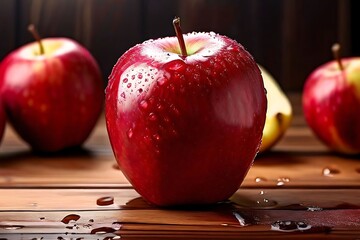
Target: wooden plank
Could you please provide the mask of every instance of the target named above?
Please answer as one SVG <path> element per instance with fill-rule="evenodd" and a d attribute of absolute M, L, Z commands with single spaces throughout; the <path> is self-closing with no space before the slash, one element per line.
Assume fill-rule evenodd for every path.
<path fill-rule="evenodd" d="M 135 190 L 131 188 L 87 189 L 79 189 L 75 188 L 63 189 L 48 188 L 36 189 L 0 189 L 0 212 L 40 212 L 45 213 L 53 211 L 60 212 L 68 212 L 124 210 L 135 210 L 148 209 L 157 210 L 157 208 L 146 203 Z M 259 210 L 264 209 L 304 211 L 314 211 L 344 209 L 360 209 L 360 189 L 325 188 L 321 189 L 290 189 L 286 188 L 268 189 L 260 187 L 256 189 L 240 189 L 230 198 L 231 202 L 222 203 L 221 206 L 225 208 L 234 207 L 237 209 L 255 209 Z M 187 210 L 218 208 L 219 204 L 215 205 L 202 207 L 197 206 L 191 207 Z M 100 200 L 107 197 L 114 201 Z"/>
<path fill-rule="evenodd" d="M 0 222 L 0 234 L 36 234 L 46 233 L 70 235 L 74 237 L 78 234 L 114 233 L 122 236 L 141 235 L 145 236 L 158 235 L 200 234 L 215 235 L 220 234 L 235 237 L 242 233 L 252 236 L 259 236 L 274 235 L 283 236 L 302 235 L 303 239 L 314 233 L 318 236 L 329 236 L 330 232 L 334 236 L 357 236 L 360 232 L 360 221 L 358 217 L 360 213 L 359 209 L 327 210 L 314 212 L 306 211 L 278 210 L 254 210 L 232 209 L 215 209 L 196 211 L 186 210 L 142 209 L 140 210 L 96 211 L 89 211 L 75 212 L 80 218 L 64 224 L 63 219 L 75 213 L 71 212 L 58 212 L 54 211 L 46 213 L 40 212 L 0 212 L 0 219 L 7 219 Z M 289 225 L 287 231 L 276 230 L 279 225 Z"/>

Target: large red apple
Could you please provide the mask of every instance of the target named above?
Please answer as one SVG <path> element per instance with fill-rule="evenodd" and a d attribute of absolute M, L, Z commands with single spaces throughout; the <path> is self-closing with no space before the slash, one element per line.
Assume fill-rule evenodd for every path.
<path fill-rule="evenodd" d="M 303 108 L 306 120 L 308 124 L 319 138 L 328 146 L 332 149 L 339 152 L 347 154 L 355 154 L 360 153 L 360 57 L 346 58 L 332 61 L 320 66 L 311 73 L 307 79 L 304 87 L 303 98 Z M 333 51 L 338 51 L 336 44 Z"/>
<path fill-rule="evenodd" d="M 104 97 L 102 78 L 97 64 L 89 52 L 77 42 L 66 38 L 47 38 L 42 40 L 40 45 L 36 42 L 30 43 L 19 48 L 10 53 L 0 64 L 0 74 L 1 96 L 8 119 L 20 136 L 36 150 L 50 152 L 80 145 L 86 140 L 94 126 L 101 112 Z"/>
<path fill-rule="evenodd" d="M 252 56 L 238 43 L 226 37 L 213 33 L 191 33 L 183 36 L 179 31 L 179 39 L 172 37 L 147 41 L 132 48 L 119 58 L 109 78 L 109 83 L 106 89 L 106 123 L 113 151 L 121 169 L 133 186 L 148 202 L 161 206 L 185 204 L 208 204 L 227 199 L 237 190 L 253 162 L 254 158 L 258 151 L 264 125 L 266 112 L 266 98 L 261 74 Z M 173 21 L 179 29 L 178 19 Z"/>

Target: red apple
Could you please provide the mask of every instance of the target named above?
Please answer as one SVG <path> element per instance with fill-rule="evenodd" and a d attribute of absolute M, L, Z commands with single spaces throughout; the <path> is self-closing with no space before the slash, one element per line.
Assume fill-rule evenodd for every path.
<path fill-rule="evenodd" d="M 0 64 L 0 78 L 1 96 L 8 119 L 20 136 L 36 150 L 50 152 L 80 145 L 86 140 L 94 126 L 102 110 L 103 98 L 103 84 L 100 71 L 96 62 L 89 52 L 77 42 L 66 38 L 45 38 L 40 43 L 33 42 L 19 48 L 10 53 Z"/>
<path fill-rule="evenodd" d="M 133 47 L 120 57 L 109 78 L 109 83 L 106 89 L 105 112 L 107 128 L 113 151 L 121 169 L 133 186 L 148 202 L 161 206 L 189 204 L 209 204 L 224 200 L 231 196 L 239 187 L 250 167 L 259 148 L 266 115 L 266 98 L 261 73 L 253 58 L 238 42 L 214 33 L 191 33 L 183 36 L 179 30 L 178 19 L 174 19 L 174 24 L 179 31 L 178 38 L 172 37 L 147 41 Z"/>
<path fill-rule="evenodd" d="M 341 153 L 350 154 L 356 154 L 360 153 L 360 57 L 337 59 L 320 66 L 310 74 L 305 83 L 302 101 L 303 101 L 303 109 L 307 123 L 318 137 L 328 146 L 332 149 Z M 335 45 L 334 52 L 338 51 L 338 45 Z"/>

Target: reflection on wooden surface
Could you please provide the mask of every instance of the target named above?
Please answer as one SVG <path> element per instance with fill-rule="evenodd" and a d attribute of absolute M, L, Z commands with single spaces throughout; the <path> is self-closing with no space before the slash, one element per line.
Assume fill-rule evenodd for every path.
<path fill-rule="evenodd" d="M 299 95 L 292 95 L 291 99 L 296 110 L 292 126 L 278 145 L 271 152 L 258 156 L 254 164 L 241 187 L 228 201 L 209 206 L 196 206 L 171 209 L 160 209 L 148 204 L 136 193 L 116 166 L 107 136 L 103 117 L 91 137 L 82 149 L 65 152 L 58 155 L 39 155 L 31 152 L 8 126 L 0 151 L 0 239 L 116 239 L 120 238 L 143 239 L 171 239 L 175 238 L 218 239 L 329 239 L 353 239 L 360 236 L 360 161 L 358 156 L 346 157 L 332 153 L 317 140 L 306 126 L 301 114 Z"/>

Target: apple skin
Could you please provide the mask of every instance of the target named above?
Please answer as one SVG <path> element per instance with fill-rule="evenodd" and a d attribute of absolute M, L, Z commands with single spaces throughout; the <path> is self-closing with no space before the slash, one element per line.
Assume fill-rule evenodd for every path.
<path fill-rule="evenodd" d="M 96 62 L 89 52 L 77 42 L 66 38 L 48 38 L 42 40 L 45 50 L 45 55 L 36 54 L 39 45 L 35 42 L 27 44 L 11 52 L 0 64 L 0 72 L 1 96 L 8 119 L 16 131 L 35 151 L 46 152 L 54 152 L 81 145 L 86 140 L 94 126 L 101 112 L 104 98 L 102 77 Z"/>
<path fill-rule="evenodd" d="M 349 154 L 360 154 L 360 58 L 356 58 L 345 58 L 341 60 L 345 69 L 341 70 L 340 69 L 337 61 L 332 61 L 321 66 L 314 70 L 308 77 L 305 84 L 302 99 L 305 118 L 309 126 L 318 137 L 322 141 L 330 148 L 340 153 Z"/>
<path fill-rule="evenodd" d="M 189 56 L 180 58 L 177 38 L 171 37 L 149 41 L 136 45 L 121 56 L 112 71 L 106 91 L 105 110 L 106 123 L 112 148 L 120 168 L 133 186 L 147 201 L 155 205 L 162 206 L 193 204 L 209 204 L 228 199 L 239 187 L 253 162 L 259 148 L 266 115 L 266 98 L 261 74 L 257 65 L 250 54 L 238 43 L 226 37 L 210 33 L 193 33 L 184 35 Z"/>

